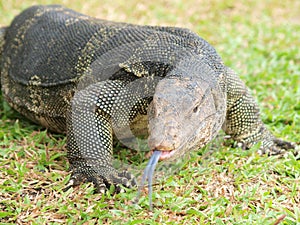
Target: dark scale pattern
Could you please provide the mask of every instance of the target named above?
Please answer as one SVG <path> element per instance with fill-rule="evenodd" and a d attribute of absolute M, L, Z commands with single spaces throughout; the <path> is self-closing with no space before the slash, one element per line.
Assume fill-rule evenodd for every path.
<path fill-rule="evenodd" d="M 135 185 L 135 179 L 126 171 L 117 172 L 112 166 L 113 133 L 120 132 L 141 114 L 148 114 L 151 122 L 162 119 L 151 131 L 158 130 L 156 126 L 172 123 L 172 115 L 186 113 L 184 119 L 176 121 L 176 126 L 182 129 L 164 132 L 166 136 L 170 133 L 184 134 L 176 141 L 184 144 L 183 153 L 203 146 L 216 135 L 224 120 L 223 129 L 245 149 L 258 142 L 262 143 L 259 153 L 278 154 L 284 150 L 294 148 L 292 144 L 277 139 L 268 131 L 259 116 L 259 108 L 245 85 L 234 72 L 225 66 L 213 47 L 199 36 L 188 29 L 169 27 L 142 26 L 98 20 L 59 6 L 35 6 L 26 10 L 14 19 L 9 27 L 0 29 L 0 64 L 2 93 L 10 105 L 31 120 L 57 132 L 67 132 L 67 143 L 68 157 L 72 171 L 70 186 L 77 185 L 83 181 L 92 181 L 100 193 L 112 184 L 130 187 Z M 163 104 L 154 105 L 154 94 L 169 100 L 186 99 L 188 103 L 177 101 L 171 107 L 166 100 Z M 164 78 L 168 83 L 157 93 L 156 85 Z M 181 130 L 194 125 L 193 133 L 186 133 Z M 159 107 L 161 114 L 168 111 L 163 118 L 157 118 L 156 111 Z M 163 132 L 158 132 L 157 137 L 152 137 L 153 140 L 165 138 Z M 185 93 L 194 93 L 188 98 L 182 98 Z M 191 120 L 186 125 L 185 118 L 192 118 L 196 121 Z M 205 104 L 199 103 L 205 94 Z M 153 110 L 147 110 L 150 103 Z M 189 85 L 181 86 L 190 80 Z M 196 97 L 197 92 L 203 94 Z"/>

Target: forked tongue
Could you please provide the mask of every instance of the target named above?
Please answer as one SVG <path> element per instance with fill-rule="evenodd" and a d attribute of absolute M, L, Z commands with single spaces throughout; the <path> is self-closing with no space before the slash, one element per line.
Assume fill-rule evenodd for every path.
<path fill-rule="evenodd" d="M 138 189 L 137 200 L 139 199 L 142 187 L 144 186 L 146 180 L 148 179 L 148 186 L 149 204 L 150 209 L 151 211 L 153 207 L 152 204 L 152 183 L 154 171 L 158 161 L 162 153 L 161 151 L 155 150 L 152 155 L 145 169 Z"/>

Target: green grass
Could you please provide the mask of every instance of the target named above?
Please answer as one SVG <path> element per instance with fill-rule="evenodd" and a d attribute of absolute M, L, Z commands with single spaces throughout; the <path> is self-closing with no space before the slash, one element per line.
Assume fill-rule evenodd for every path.
<path fill-rule="evenodd" d="M 182 169 L 170 175 L 154 186 L 154 212 L 149 212 L 147 194 L 143 193 L 138 205 L 131 202 L 136 197 L 136 190 L 132 190 L 112 196 L 108 193 L 104 195 L 94 194 L 91 184 L 85 184 L 66 192 L 62 191 L 69 178 L 68 167 L 65 152 L 65 136 L 53 134 L 30 122 L 15 112 L 1 98 L 0 113 L 0 168 L 0 224 L 165 224 L 284 224 L 288 225 L 300 224 L 300 164 L 291 153 L 285 157 L 260 157 L 255 153 L 255 149 L 248 151 L 226 147 L 218 140 L 206 148 L 194 153 L 185 163 Z M 300 2 L 296 0 L 279 1 L 275 0 L 260 1 L 256 0 L 229 1 L 216 0 L 210 1 L 157 1 L 106 1 L 37 0 L 35 3 L 45 4 L 60 3 L 87 14 L 105 19 L 143 24 L 180 26 L 192 29 L 211 43 L 217 50 L 226 64 L 238 72 L 259 102 L 262 109 L 262 118 L 275 135 L 284 139 L 299 143 L 300 137 L 300 18 L 299 14 Z M 25 8 L 33 4 L 32 1 L 2 0 L 0 4 L 0 25 L 8 25 L 15 15 Z"/>

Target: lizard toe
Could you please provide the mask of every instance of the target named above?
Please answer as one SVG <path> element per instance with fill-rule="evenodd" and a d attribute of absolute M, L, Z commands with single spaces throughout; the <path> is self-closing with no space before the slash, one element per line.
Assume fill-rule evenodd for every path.
<path fill-rule="evenodd" d="M 134 176 L 129 172 L 125 170 L 120 172 L 119 172 L 111 177 L 112 183 L 116 186 L 124 186 L 126 188 L 132 188 L 136 186 L 136 181 Z M 117 190 L 118 188 L 116 190 L 116 192 L 121 192 Z"/>
<path fill-rule="evenodd" d="M 118 174 L 119 176 L 124 178 L 124 182 L 125 182 L 127 183 L 123 186 L 130 188 L 138 186 L 137 185 L 137 183 L 134 175 L 131 173 L 125 170 L 122 171 L 118 173 L 120 174 Z"/>
<path fill-rule="evenodd" d="M 292 150 L 296 148 L 294 144 L 290 142 L 284 141 L 283 140 L 274 138 L 275 139 L 268 140 L 264 140 L 258 152 L 260 155 L 267 154 L 268 156 L 277 155 L 281 155 L 286 153 L 290 150 Z"/>

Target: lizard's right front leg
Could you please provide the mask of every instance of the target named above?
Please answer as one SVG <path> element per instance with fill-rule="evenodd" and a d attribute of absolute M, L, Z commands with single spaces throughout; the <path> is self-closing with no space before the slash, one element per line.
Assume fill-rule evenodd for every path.
<path fill-rule="evenodd" d="M 227 134 L 229 134 L 233 139 L 237 141 L 242 148 L 247 149 L 251 148 L 255 143 L 261 142 L 260 148 L 258 152 L 261 154 L 265 154 L 272 155 L 282 154 L 288 150 L 295 149 L 294 144 L 277 138 L 268 130 L 266 126 L 262 121 L 259 114 L 259 108 L 257 104 L 245 85 L 239 78 L 235 72 L 228 68 L 227 73 L 227 111 L 226 120 L 223 126 L 223 128 Z"/>
<path fill-rule="evenodd" d="M 131 188 L 137 184 L 134 178 L 128 171 L 119 172 L 112 167 L 113 141 L 113 133 L 111 121 L 111 112 L 114 105 L 114 101 L 117 97 L 124 84 L 119 81 L 105 81 L 90 85 L 84 89 L 76 92 L 72 101 L 72 106 L 68 113 L 67 120 L 68 129 L 67 138 L 67 156 L 71 166 L 72 174 L 68 187 L 78 185 L 82 182 L 93 182 L 97 192 L 105 192 L 111 185 L 115 185 L 117 193 L 121 190 L 120 185 Z"/>

